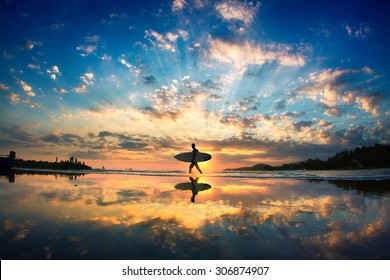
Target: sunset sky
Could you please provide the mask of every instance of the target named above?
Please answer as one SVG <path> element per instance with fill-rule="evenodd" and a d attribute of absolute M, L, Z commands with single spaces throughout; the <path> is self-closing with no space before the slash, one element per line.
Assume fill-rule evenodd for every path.
<path fill-rule="evenodd" d="M 390 65 L 390 25 L 386 1 L 296 1 L 284 0 L 238 1 L 234 0 L 108 1 L 77 0 L 67 1 L 0 0 L 0 155 L 15 150 L 18 158 L 55 161 L 73 156 L 93 167 L 147 169 L 187 169 L 187 165 L 173 159 L 174 154 L 191 150 L 191 143 L 195 142 L 199 150 L 213 154 L 213 160 L 201 166 L 210 170 L 266 163 L 276 165 L 317 157 L 323 159 L 343 150 L 380 143 L 390 143 Z"/>

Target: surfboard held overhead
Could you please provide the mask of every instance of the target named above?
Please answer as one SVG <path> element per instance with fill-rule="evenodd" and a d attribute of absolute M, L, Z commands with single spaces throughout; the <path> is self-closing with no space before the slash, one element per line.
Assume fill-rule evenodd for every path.
<path fill-rule="evenodd" d="M 174 156 L 177 160 L 185 162 L 192 162 L 193 156 L 193 152 L 188 152 L 184 153 L 181 153 Z M 201 162 L 210 160 L 212 157 L 211 155 L 206 153 L 198 152 L 195 157 L 194 162 Z"/>

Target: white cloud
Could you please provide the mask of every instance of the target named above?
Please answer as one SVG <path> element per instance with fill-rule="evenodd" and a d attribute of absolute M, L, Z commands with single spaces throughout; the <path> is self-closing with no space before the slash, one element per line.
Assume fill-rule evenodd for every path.
<path fill-rule="evenodd" d="M 184 0 L 173 0 L 172 7 L 172 11 L 179 11 L 183 9 L 186 4 L 186 1 Z"/>
<path fill-rule="evenodd" d="M 69 92 L 62 88 L 53 88 L 53 91 L 58 92 L 56 93 L 65 94 Z"/>
<path fill-rule="evenodd" d="M 91 86 L 93 85 L 94 78 L 94 74 L 92 73 L 86 73 L 82 76 L 80 76 L 80 78 L 86 85 Z"/>
<path fill-rule="evenodd" d="M 82 46 L 77 46 L 76 49 L 77 50 L 81 52 L 81 54 L 80 55 L 85 57 L 86 56 L 87 56 L 95 52 L 97 48 L 97 46 L 93 45 L 80 45 Z"/>
<path fill-rule="evenodd" d="M 137 73 L 136 74 L 136 75 L 140 73 L 142 71 L 139 69 L 134 65 L 130 63 L 125 59 L 125 55 L 121 55 L 120 59 L 119 57 L 119 62 L 123 65 L 127 67 L 130 71 L 131 72 Z"/>
<path fill-rule="evenodd" d="M 368 67 L 364 67 L 360 69 L 336 69 L 338 70 L 327 69 L 320 72 L 315 72 L 310 74 L 308 79 L 303 87 L 297 89 L 297 92 L 304 96 L 321 102 L 325 114 L 329 116 L 341 116 L 342 112 L 339 105 L 346 104 L 351 105 L 356 104 L 363 110 L 375 116 L 379 116 L 379 104 L 382 98 L 382 94 L 370 95 L 361 95 L 366 93 L 362 89 L 362 83 L 365 83 L 366 79 L 366 75 L 373 75 L 373 70 Z"/>
<path fill-rule="evenodd" d="M 82 85 L 78 87 L 74 87 L 73 90 L 74 92 L 79 93 L 85 93 L 87 92 L 87 88 L 86 85 Z"/>
<path fill-rule="evenodd" d="M 374 117 L 379 116 L 380 112 L 379 111 L 379 104 L 382 99 L 382 96 L 372 95 L 368 96 L 360 96 L 356 98 L 356 101 L 359 105 L 360 103 L 361 108 L 365 111 L 372 114 Z"/>
<path fill-rule="evenodd" d="M 172 43 L 172 41 L 170 42 L 167 41 L 162 34 L 159 33 L 153 30 L 148 30 L 144 33 L 146 33 L 145 38 L 148 38 L 150 42 L 154 45 L 157 45 L 161 50 L 165 50 L 174 52 L 176 51 L 175 47 Z M 168 36 L 172 39 L 173 38 L 172 35 Z M 169 38 L 166 39 L 170 40 Z"/>
<path fill-rule="evenodd" d="M 122 62 L 120 63 L 124 65 L 128 68 L 131 68 L 133 66 L 131 64 L 127 62 L 124 58 L 122 58 L 118 61 Z"/>
<path fill-rule="evenodd" d="M 10 100 L 12 104 L 16 104 L 20 102 L 21 99 L 20 95 L 15 93 L 11 92 L 9 95 Z"/>
<path fill-rule="evenodd" d="M 204 8 L 208 2 L 210 0 L 195 0 L 194 3 L 196 8 L 201 9 L 199 8 Z"/>
<path fill-rule="evenodd" d="M 85 73 L 84 75 L 80 76 L 81 82 L 85 83 L 80 86 L 76 87 L 73 88 L 73 91 L 77 93 L 85 93 L 88 91 L 88 87 L 93 85 L 95 80 L 94 75 L 93 73 Z M 65 92 L 61 92 L 59 93 L 63 93 Z"/>
<path fill-rule="evenodd" d="M 28 84 L 21 80 L 17 80 L 17 83 L 22 87 L 26 94 L 33 97 L 34 95 L 35 97 L 35 93 L 32 91 L 32 87 L 28 85 Z"/>
<path fill-rule="evenodd" d="M 300 55 L 291 53 L 291 47 L 287 45 L 256 45 L 246 42 L 239 44 L 227 42 L 219 39 L 211 39 L 209 53 L 210 58 L 214 59 L 222 63 L 231 64 L 235 65 L 236 68 L 243 70 L 248 64 L 262 64 L 268 61 L 276 61 L 282 65 L 289 66 L 301 66 L 305 64 L 304 58 Z"/>
<path fill-rule="evenodd" d="M 234 0 L 227 0 L 229 1 L 224 1 L 220 3 L 215 6 L 216 11 L 221 15 L 223 19 L 228 21 L 233 20 L 238 20 L 243 22 L 248 25 L 252 22 L 261 4 L 258 2 L 254 6 L 252 2 L 246 3 L 248 2 L 241 2 Z"/>
<path fill-rule="evenodd" d="M 178 33 L 169 32 L 164 35 L 157 32 L 153 30 L 146 30 L 145 33 L 145 38 L 147 38 L 152 44 L 156 46 L 162 50 L 165 50 L 175 52 L 176 50 L 176 46 L 175 44 L 180 37 L 184 40 L 188 40 L 188 32 L 184 30 L 180 29 L 176 32 Z"/>
<path fill-rule="evenodd" d="M 0 83 L 0 89 L 5 91 L 9 90 L 9 87 L 5 85 L 2 83 Z"/>
<path fill-rule="evenodd" d="M 168 32 L 166 35 L 166 36 L 168 39 L 170 41 L 175 43 L 177 40 L 179 36 L 179 35 L 171 33 L 172 32 Z"/>
<path fill-rule="evenodd" d="M 353 34 L 351 27 L 349 25 L 345 25 L 345 28 L 348 34 L 348 35 L 352 36 Z"/>
<path fill-rule="evenodd" d="M 112 59 L 112 57 L 106 54 L 103 54 L 105 55 L 98 57 L 102 60 L 107 61 L 111 61 Z"/>
<path fill-rule="evenodd" d="M 79 51 L 81 56 L 85 57 L 91 55 L 89 54 L 94 54 L 94 53 L 97 49 L 97 45 L 100 39 L 101 38 L 97 35 L 92 35 L 94 36 L 86 36 L 85 39 L 85 44 L 76 47 L 76 50 Z"/>
<path fill-rule="evenodd" d="M 36 69 L 37 70 L 41 69 L 40 65 L 35 64 L 31 63 L 30 63 L 26 66 L 32 69 Z"/>
<path fill-rule="evenodd" d="M 178 31 L 180 35 L 183 39 L 184 40 L 188 40 L 188 32 L 184 30 L 179 29 Z"/>
<path fill-rule="evenodd" d="M 92 80 L 94 77 L 93 73 L 85 73 L 85 76 L 90 80 Z"/>
<path fill-rule="evenodd" d="M 58 66 L 54 65 L 51 69 L 47 69 L 46 71 L 50 76 L 51 79 L 55 80 L 57 79 L 57 75 L 61 76 L 62 75 L 61 71 L 60 71 Z"/>
<path fill-rule="evenodd" d="M 57 74 L 61 74 L 61 72 L 59 70 L 58 66 L 54 65 L 52 68 L 52 72 Z"/>
<path fill-rule="evenodd" d="M 371 29 L 368 25 L 362 24 L 361 24 L 357 27 L 351 27 L 350 25 L 346 24 L 345 26 L 344 24 L 344 29 L 345 29 L 347 33 L 350 37 L 362 39 L 367 37 L 367 36 L 371 34 Z"/>
<path fill-rule="evenodd" d="M 42 46 L 43 44 L 42 42 L 32 41 L 28 40 L 30 41 L 28 41 L 23 45 L 19 47 L 26 50 L 33 50 L 31 49 L 35 48 L 35 46 Z"/>
<path fill-rule="evenodd" d="M 100 38 L 98 35 L 94 35 L 92 36 L 87 36 L 85 40 L 87 41 L 85 42 L 95 43 L 99 42 Z"/>

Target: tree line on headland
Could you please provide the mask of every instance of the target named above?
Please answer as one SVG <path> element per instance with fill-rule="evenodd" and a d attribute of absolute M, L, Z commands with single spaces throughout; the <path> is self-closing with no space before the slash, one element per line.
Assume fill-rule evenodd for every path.
<path fill-rule="evenodd" d="M 366 146 L 359 147 L 352 151 L 343 151 L 325 160 L 315 159 L 310 159 L 300 162 L 285 164 L 278 166 L 272 166 L 265 164 L 259 164 L 249 167 L 244 167 L 232 169 L 227 169 L 225 170 L 248 171 L 266 171 L 289 170 L 319 170 L 342 169 L 360 169 L 383 168 L 390 168 L 390 145 L 377 144 L 370 147 L 364 147 Z"/>
<path fill-rule="evenodd" d="M 91 169 L 91 167 L 87 165 L 83 162 L 78 161 L 77 158 L 72 157 L 68 160 L 62 160 L 60 161 L 56 160 L 55 162 L 43 161 L 30 160 L 16 159 L 14 161 L 13 167 L 22 168 L 43 169 L 65 170 L 84 170 Z"/>

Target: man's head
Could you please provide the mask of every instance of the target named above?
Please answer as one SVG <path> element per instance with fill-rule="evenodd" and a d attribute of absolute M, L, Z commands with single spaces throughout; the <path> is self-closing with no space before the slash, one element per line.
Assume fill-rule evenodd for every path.
<path fill-rule="evenodd" d="M 195 143 L 192 143 L 191 147 L 192 145 L 192 148 L 195 148 Z"/>

